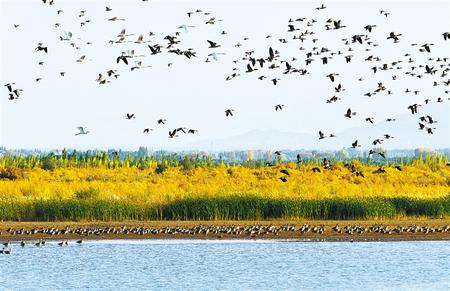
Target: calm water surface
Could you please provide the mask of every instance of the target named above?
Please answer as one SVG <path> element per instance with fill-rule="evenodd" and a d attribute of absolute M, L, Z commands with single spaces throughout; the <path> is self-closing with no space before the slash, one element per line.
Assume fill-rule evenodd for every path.
<path fill-rule="evenodd" d="M 61 247 L 51 242 L 42 247 L 12 245 L 12 255 L 0 255 L 0 290 L 86 290 L 209 290 L 213 289 L 230 290 L 412 290 L 450 290 L 450 241 L 421 242 L 316 242 L 250 241 L 148 240 L 116 240 L 112 241 L 88 241 L 79 246 L 70 241 L 68 246 Z"/>

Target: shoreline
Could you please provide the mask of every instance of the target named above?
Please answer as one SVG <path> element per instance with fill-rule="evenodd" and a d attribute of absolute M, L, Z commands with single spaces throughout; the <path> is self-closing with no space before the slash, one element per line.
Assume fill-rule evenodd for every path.
<path fill-rule="evenodd" d="M 253 221 L 130 221 L 112 222 L 96 221 L 74 222 L 0 222 L 0 242 L 26 242 L 44 240 L 49 241 L 86 240 L 143 240 L 147 239 L 154 240 L 178 239 L 185 240 L 278 240 L 311 242 L 330 241 L 328 242 L 353 241 L 424 241 L 450 240 L 450 218 L 440 219 L 433 219 L 406 218 L 402 219 L 382 220 L 326 220 L 275 220 Z"/>

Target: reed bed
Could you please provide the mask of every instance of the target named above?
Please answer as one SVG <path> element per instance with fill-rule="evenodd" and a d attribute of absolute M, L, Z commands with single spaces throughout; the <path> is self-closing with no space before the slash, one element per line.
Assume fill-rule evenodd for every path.
<path fill-rule="evenodd" d="M 382 219 L 418 216 L 432 218 L 441 218 L 450 216 L 450 197 L 434 199 L 394 198 L 349 199 L 328 199 L 312 200 L 290 199 L 277 199 L 263 198 L 251 195 L 238 197 L 182 199 L 166 205 L 140 205 L 127 202 L 68 200 L 41 200 L 29 202 L 0 202 L 0 216 L 3 220 L 14 221 L 69 221 L 92 220 L 111 221 L 134 220 L 251 220 L 284 219 L 346 220 L 361 219 Z"/>
<path fill-rule="evenodd" d="M 53 156 L 35 157 L 0 157 L 0 220 L 25 221 L 101 220 L 106 221 L 135 220 L 249 220 L 272 219 L 372 219 L 414 216 L 435 217 L 450 217 L 450 168 L 447 157 L 436 155 L 383 163 L 385 173 L 376 172 L 381 165 L 358 160 L 348 161 L 335 161 L 332 169 L 322 168 L 319 161 L 310 161 L 302 164 L 276 161 L 272 163 L 257 162 L 238 164 L 229 164 L 194 158 L 149 160 L 117 159 L 109 160 L 107 155 L 79 157 L 73 155 L 62 158 Z M 349 162 L 364 173 L 364 177 L 357 176 L 348 169 Z M 280 170 L 288 170 L 290 174 L 284 184 L 280 179 Z M 314 173 L 311 168 L 321 166 L 321 173 Z M 394 166 L 402 166 L 400 170 Z"/>

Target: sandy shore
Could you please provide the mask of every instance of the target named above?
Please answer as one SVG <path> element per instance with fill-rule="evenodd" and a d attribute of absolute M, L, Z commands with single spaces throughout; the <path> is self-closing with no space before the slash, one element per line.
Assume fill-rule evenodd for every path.
<path fill-rule="evenodd" d="M 14 241 L 55 240 L 59 241 L 80 239 L 87 240 L 112 239 L 286 239 L 310 241 L 372 241 L 405 240 L 450 240 L 450 218 L 446 219 L 407 219 L 385 220 L 343 221 L 282 220 L 266 221 L 154 221 L 90 222 L 0 222 L 0 242 Z"/>

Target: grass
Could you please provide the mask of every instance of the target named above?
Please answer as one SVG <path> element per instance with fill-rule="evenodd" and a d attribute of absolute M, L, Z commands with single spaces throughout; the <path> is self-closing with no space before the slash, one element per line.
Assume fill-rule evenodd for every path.
<path fill-rule="evenodd" d="M 68 221 L 91 220 L 111 221 L 134 220 L 256 220 L 279 219 L 349 220 L 354 219 L 382 219 L 415 216 L 435 218 L 441 218 L 450 216 L 450 196 L 442 198 L 432 199 L 397 198 L 344 199 L 337 198 L 333 199 L 306 200 L 298 199 L 271 199 L 250 195 L 244 196 L 224 198 L 190 198 L 178 200 L 166 205 L 141 205 L 124 202 L 103 201 L 99 200 L 92 201 L 72 199 L 68 200 L 40 200 L 29 202 L 0 202 L 0 216 L 3 220 L 18 221 Z"/>
<path fill-rule="evenodd" d="M 288 219 L 371 219 L 409 217 L 450 217 L 450 169 L 447 157 L 436 155 L 411 159 L 404 163 L 384 162 L 385 173 L 376 172 L 380 164 L 365 163 L 358 160 L 350 161 L 336 161 L 332 170 L 321 167 L 319 160 L 300 165 L 292 162 L 228 164 L 203 159 L 161 160 L 109 160 L 107 154 L 97 156 L 73 156 L 65 158 L 52 156 L 38 157 L 0 157 L 0 221 L 65 221 L 91 220 L 116 221 L 129 220 L 243 220 Z M 357 170 L 364 172 L 364 177 L 354 175 L 344 163 L 352 163 Z M 289 170 L 288 183 L 284 183 L 278 178 L 283 175 L 279 170 Z M 322 168 L 321 173 L 313 173 L 312 168 L 318 166 Z M 397 169 L 395 165 L 401 165 L 401 171 Z"/>

